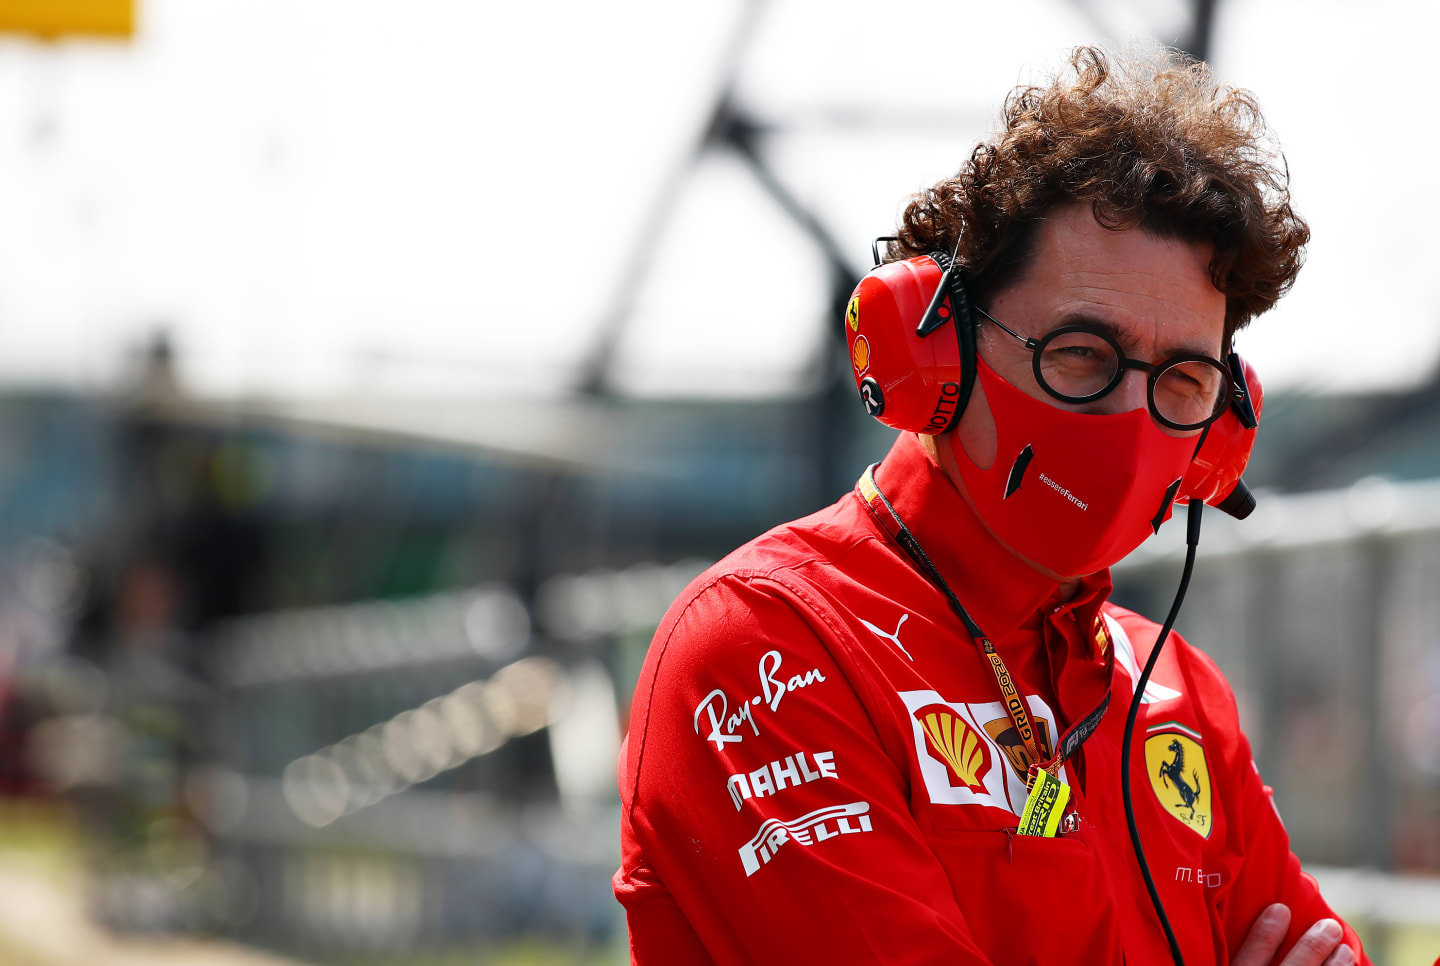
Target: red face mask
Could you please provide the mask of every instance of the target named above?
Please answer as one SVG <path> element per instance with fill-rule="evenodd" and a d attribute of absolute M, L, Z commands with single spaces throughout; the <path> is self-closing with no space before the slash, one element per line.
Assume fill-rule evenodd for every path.
<path fill-rule="evenodd" d="M 1174 437 L 1157 426 L 1146 408 L 1118 414 L 1084 414 L 1061 409 L 1034 398 L 1005 381 L 980 358 L 976 372 L 994 420 L 997 439 L 995 459 L 988 470 L 981 470 L 960 450 L 956 462 L 970 500 L 988 529 L 1014 552 L 1062 577 L 1082 576 L 1112 566 L 1137 547 L 1169 517 L 1176 491 L 1196 449 L 1196 437 Z"/>

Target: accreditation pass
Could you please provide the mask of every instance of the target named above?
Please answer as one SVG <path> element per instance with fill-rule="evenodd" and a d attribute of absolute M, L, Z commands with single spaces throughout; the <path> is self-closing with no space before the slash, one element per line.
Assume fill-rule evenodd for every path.
<path fill-rule="evenodd" d="M 1019 819 L 1018 835 L 1054 837 L 1070 795 L 1069 786 L 1047 771 L 1039 769 Z"/>

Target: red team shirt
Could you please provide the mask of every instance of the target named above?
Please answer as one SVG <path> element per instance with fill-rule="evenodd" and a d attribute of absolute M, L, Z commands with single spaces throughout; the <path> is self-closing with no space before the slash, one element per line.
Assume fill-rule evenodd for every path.
<path fill-rule="evenodd" d="M 1060 772 L 1071 788 L 1076 828 L 1051 839 L 1013 835 L 1025 798 L 1024 757 L 992 672 L 942 595 L 877 526 L 854 492 L 820 512 L 773 530 L 736 551 L 694 581 L 673 605 L 657 631 L 636 688 L 629 735 L 620 763 L 623 858 L 613 886 L 628 915 L 632 962 L 641 964 L 848 963 L 1163 963 L 1170 955 L 1130 846 L 1119 785 L 1119 748 L 1136 681 L 1159 630 L 1153 622 L 1107 603 L 1109 572 L 1086 578 L 1071 601 L 1058 602 L 1056 586 L 998 546 L 911 434 L 902 434 L 876 473 L 877 482 L 1011 670 L 1048 749 L 1113 686 L 1113 699 L 1098 729 Z M 1166 646 L 1142 701 L 1132 746 L 1132 794 L 1147 859 L 1187 965 L 1227 964 L 1262 909 L 1277 900 L 1294 914 L 1281 956 L 1315 920 L 1335 916 L 1297 860 L 1240 728 L 1231 688 L 1210 659 L 1176 635 Z M 1359 940 L 1347 925 L 1344 938 L 1362 963 Z"/>

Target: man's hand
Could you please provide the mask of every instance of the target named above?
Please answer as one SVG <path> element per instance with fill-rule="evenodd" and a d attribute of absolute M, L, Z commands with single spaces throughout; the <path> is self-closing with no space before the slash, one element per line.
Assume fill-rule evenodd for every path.
<path fill-rule="evenodd" d="M 1356 962 L 1350 947 L 1341 944 L 1343 930 L 1335 919 L 1322 919 L 1310 927 L 1278 966 L 1352 966 Z M 1231 962 L 1231 966 L 1268 966 L 1286 935 L 1292 914 L 1286 905 L 1276 903 L 1266 908 L 1256 919 L 1243 944 Z"/>

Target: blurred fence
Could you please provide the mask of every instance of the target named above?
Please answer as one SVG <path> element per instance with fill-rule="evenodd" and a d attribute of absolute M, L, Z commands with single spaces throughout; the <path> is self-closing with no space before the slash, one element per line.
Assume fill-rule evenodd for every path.
<path fill-rule="evenodd" d="M 1315 876 L 1325 897 L 1362 936 L 1367 954 L 1377 966 L 1431 966 L 1440 954 L 1440 877 L 1394 875 L 1365 870 L 1332 868 L 1310 864 L 1306 871 Z"/>
<path fill-rule="evenodd" d="M 319 961 L 397 962 L 459 948 L 483 956 L 530 937 L 558 944 L 571 963 L 623 949 L 623 932 L 608 881 L 618 862 L 615 768 L 623 722 L 616 697 L 626 698 L 658 616 L 704 563 L 689 561 L 554 576 L 540 587 L 534 608 L 504 583 L 404 599 L 282 611 L 219 622 L 188 649 L 207 658 L 192 674 L 160 655 L 108 667 L 102 685 L 85 663 L 71 662 L 60 673 L 71 691 L 89 686 L 105 691 L 76 712 L 47 719 L 35 731 L 47 781 L 75 801 L 92 842 L 92 907 L 102 920 L 124 931 L 208 930 Z M 630 677 L 617 686 L 611 668 Z"/>
<path fill-rule="evenodd" d="M 222 923 L 254 942 L 328 959 L 470 945 L 481 949 L 535 934 L 564 940 L 573 951 L 607 949 L 615 943 L 617 918 L 608 883 L 618 858 L 614 770 L 621 732 L 615 687 L 600 650 L 534 633 L 528 608 L 512 590 L 498 585 L 467 592 L 283 613 L 228 622 L 214 632 L 214 693 L 200 714 L 207 755 L 185 784 L 222 876 Z"/>

